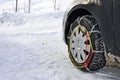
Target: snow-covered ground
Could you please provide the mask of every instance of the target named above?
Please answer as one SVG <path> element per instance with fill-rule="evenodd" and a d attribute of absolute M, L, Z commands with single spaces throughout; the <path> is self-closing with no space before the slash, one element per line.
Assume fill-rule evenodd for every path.
<path fill-rule="evenodd" d="M 120 69 L 114 68 L 105 68 L 99 71 L 100 72 L 89 73 L 85 73 L 79 70 L 74 68 L 68 56 L 67 47 L 64 43 L 62 39 L 62 21 L 64 12 L 66 8 L 72 1 L 73 0 L 57 0 L 59 1 L 57 5 L 59 9 L 59 10 L 54 11 L 53 4 L 53 0 L 32 0 L 31 13 L 32 14 L 28 14 L 27 11 L 26 7 L 27 3 L 25 2 L 28 0 L 19 0 L 19 11 L 18 13 L 14 13 L 14 6 L 15 0 L 0 0 L 0 80 L 119 80 L 120 78 Z"/>

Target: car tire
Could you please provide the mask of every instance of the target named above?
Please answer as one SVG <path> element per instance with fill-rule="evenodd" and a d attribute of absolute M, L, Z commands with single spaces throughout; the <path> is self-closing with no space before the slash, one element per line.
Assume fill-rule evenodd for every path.
<path fill-rule="evenodd" d="M 89 15 L 85 15 L 81 17 L 79 17 L 71 24 L 68 37 L 68 48 L 69 56 L 72 62 L 75 67 L 80 69 L 85 72 L 89 72 L 98 70 L 104 67 L 106 63 L 105 56 L 105 47 L 102 37 L 102 35 L 97 22 L 95 18 L 93 16 Z"/>

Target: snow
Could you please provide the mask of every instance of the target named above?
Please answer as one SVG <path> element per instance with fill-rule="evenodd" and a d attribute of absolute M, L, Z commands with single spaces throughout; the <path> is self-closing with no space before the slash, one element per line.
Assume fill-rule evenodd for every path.
<path fill-rule="evenodd" d="M 79 70 L 74 68 L 69 58 L 67 50 L 67 47 L 63 41 L 62 36 L 62 24 L 63 16 L 64 12 L 67 7 L 72 1 L 73 0 L 62 0 L 57 3 L 57 7 L 60 9 L 55 11 L 53 7 L 53 0 L 32 0 L 31 13 L 32 14 L 28 14 L 27 11 L 26 7 L 27 3 L 25 2 L 28 0 L 20 0 L 19 7 L 20 5 L 18 14 L 14 12 L 13 4 L 15 0 L 0 0 L 0 80 L 119 80 L 120 76 L 120 69 L 116 68 L 109 68 L 105 67 L 105 68 L 97 72 L 89 73 L 85 73 Z"/>

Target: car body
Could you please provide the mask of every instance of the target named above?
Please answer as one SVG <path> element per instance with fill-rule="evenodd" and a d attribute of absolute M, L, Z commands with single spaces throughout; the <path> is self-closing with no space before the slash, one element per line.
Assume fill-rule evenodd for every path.
<path fill-rule="evenodd" d="M 70 23 L 72 23 L 75 18 L 76 20 L 77 16 L 87 14 L 92 14 L 96 19 L 100 27 L 100 29 L 103 35 L 103 39 L 105 43 L 107 53 L 111 53 L 116 56 L 119 56 L 120 58 L 120 36 L 119 38 L 120 32 L 120 23 L 119 25 L 120 17 L 120 9 L 119 11 L 120 5 L 120 0 L 75 0 L 69 7 L 66 11 L 64 16 L 63 25 L 63 30 L 64 40 L 67 45 L 67 39 L 70 28 Z"/>

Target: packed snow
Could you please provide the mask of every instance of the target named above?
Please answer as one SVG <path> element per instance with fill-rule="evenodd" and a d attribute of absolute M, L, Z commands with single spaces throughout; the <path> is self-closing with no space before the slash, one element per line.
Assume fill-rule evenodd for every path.
<path fill-rule="evenodd" d="M 0 0 L 0 80 L 119 80 L 120 78 L 120 69 L 118 68 L 105 67 L 105 68 L 99 71 L 91 73 L 85 73 L 75 68 L 74 67 L 71 62 L 68 55 L 67 48 L 67 47 L 63 41 L 62 36 L 63 38 L 62 31 L 62 23 L 63 17 L 65 10 L 67 7 L 73 0 L 57 0 L 57 6 L 55 11 L 53 5 L 54 7 L 53 1 L 55 0 L 31 0 L 32 2 L 31 9 L 31 13 L 29 14 L 27 10 L 28 0 L 18 0 L 19 2 L 18 7 L 19 5 L 18 11 L 19 12 L 15 13 L 15 0 Z"/>

